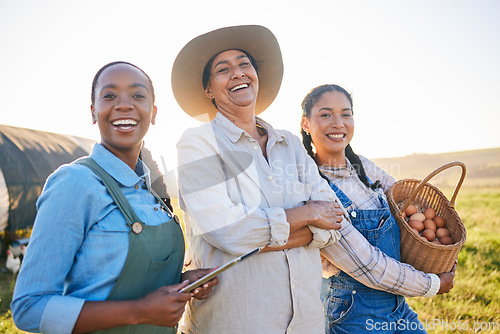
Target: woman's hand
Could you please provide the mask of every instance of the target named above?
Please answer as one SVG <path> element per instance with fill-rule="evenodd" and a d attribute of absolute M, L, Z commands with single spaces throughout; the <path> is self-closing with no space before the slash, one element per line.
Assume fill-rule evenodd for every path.
<path fill-rule="evenodd" d="M 298 206 L 293 208 L 285 209 L 286 217 L 290 227 L 290 234 L 308 225 L 312 225 L 324 229 L 328 230 L 332 229 L 337 230 L 341 228 L 340 222 L 344 219 L 343 212 L 338 203 L 331 201 L 316 201 L 308 200 L 305 205 Z"/>
<path fill-rule="evenodd" d="M 341 223 L 344 217 L 344 213 L 340 206 L 337 202 L 325 201 L 312 201 L 310 200 L 306 202 L 306 207 L 310 207 L 310 209 L 315 213 L 315 217 L 310 224 L 319 228 L 330 230 L 329 229 L 339 230 L 341 227 L 340 223 Z"/>
<path fill-rule="evenodd" d="M 201 286 L 192 291 L 192 297 L 200 300 L 205 299 L 209 296 L 213 289 L 218 283 L 218 278 L 216 277 Z M 210 269 L 199 269 L 187 271 L 182 274 L 182 280 L 186 279 L 191 283 L 199 279 L 213 271 L 219 267 L 217 266 Z"/>
<path fill-rule="evenodd" d="M 138 307 L 142 312 L 144 318 L 140 320 L 140 323 L 145 324 L 149 324 L 159 326 L 165 326 L 172 327 L 176 325 L 183 314 L 186 302 L 190 300 L 192 296 L 191 292 L 182 293 L 178 291 L 190 284 L 188 280 L 186 280 L 181 283 L 174 285 L 162 287 L 138 300 Z"/>
<path fill-rule="evenodd" d="M 450 272 L 438 274 L 438 276 L 440 279 L 441 283 L 440 288 L 437 294 L 442 294 L 447 293 L 453 288 L 454 284 L 454 280 L 457 262 L 458 261 L 456 261 L 452 268 Z"/>

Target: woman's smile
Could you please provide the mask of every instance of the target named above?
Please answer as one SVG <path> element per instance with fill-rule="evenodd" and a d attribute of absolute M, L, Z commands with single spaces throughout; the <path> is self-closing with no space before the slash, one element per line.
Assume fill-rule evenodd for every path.
<path fill-rule="evenodd" d="M 338 141 L 343 140 L 346 136 L 346 134 L 344 133 L 333 133 L 325 135 L 330 139 L 336 141 Z"/>
<path fill-rule="evenodd" d="M 111 123 L 118 131 L 127 132 L 133 131 L 137 126 L 139 122 L 133 119 L 119 119 L 117 120 L 111 121 Z"/>
<path fill-rule="evenodd" d="M 93 118 L 97 121 L 100 131 L 102 145 L 118 156 L 123 152 L 133 150 L 138 152 L 142 144 L 142 140 L 149 128 L 149 124 L 154 124 L 156 112 L 152 90 L 149 80 L 140 70 L 128 65 L 121 64 L 107 68 L 100 76 L 96 85 L 96 102 L 91 106 Z"/>
<path fill-rule="evenodd" d="M 249 84 L 245 83 L 244 84 L 240 84 L 230 89 L 231 92 L 233 92 L 241 90 L 249 87 Z"/>

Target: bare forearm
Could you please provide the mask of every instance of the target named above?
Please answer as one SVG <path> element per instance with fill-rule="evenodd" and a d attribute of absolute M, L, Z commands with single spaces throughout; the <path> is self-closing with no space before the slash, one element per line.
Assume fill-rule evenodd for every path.
<path fill-rule="evenodd" d="M 313 235 L 310 229 L 306 226 L 292 232 L 291 232 L 287 243 L 280 247 L 265 247 L 261 252 L 275 251 L 289 249 L 303 246 L 308 244 L 313 240 Z"/>
<path fill-rule="evenodd" d="M 140 324 L 139 314 L 136 302 L 132 301 L 86 301 L 76 322 L 72 333 L 85 333 L 94 331 L 122 326 Z"/>
<path fill-rule="evenodd" d="M 85 302 L 73 330 L 74 333 L 83 333 L 103 329 L 118 327 L 127 325 L 146 324 L 171 327 L 176 325 L 183 313 L 186 302 L 192 297 L 191 293 L 182 293 L 178 291 L 189 284 L 187 280 L 181 283 L 169 286 L 162 287 L 140 299 L 127 301 L 89 301 Z"/>
<path fill-rule="evenodd" d="M 309 207 L 306 205 L 296 207 L 284 210 L 286 215 L 287 221 L 290 226 L 290 234 L 316 221 L 317 217 L 315 216 L 315 212 Z"/>

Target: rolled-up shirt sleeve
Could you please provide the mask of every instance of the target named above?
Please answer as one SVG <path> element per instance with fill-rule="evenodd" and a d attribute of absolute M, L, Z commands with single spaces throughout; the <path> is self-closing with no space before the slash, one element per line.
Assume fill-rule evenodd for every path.
<path fill-rule="evenodd" d="M 45 312 L 43 313 L 40 325 L 40 329 L 42 333 L 64 334 L 72 332 L 77 319 L 84 304 L 85 300 L 69 296 L 52 296 L 46 305 Z"/>
<path fill-rule="evenodd" d="M 232 201 L 228 193 L 228 183 L 238 183 L 237 175 L 231 175 L 222 161 L 222 154 L 202 138 L 192 140 L 196 135 L 196 130 L 191 129 L 186 132 L 177 145 L 178 151 L 178 177 L 180 201 L 180 206 L 187 214 L 187 221 L 193 234 L 201 236 L 209 243 L 215 247 L 233 255 L 241 255 L 259 246 L 283 246 L 288 240 L 290 227 L 287 221 L 284 209 L 279 207 L 264 208 L 244 205 L 244 200 Z M 260 194 L 240 193 L 232 196 L 260 196 Z M 241 160 L 234 159 L 230 160 L 238 162 L 248 158 L 243 151 Z M 241 168 L 242 173 L 245 167 L 252 169 L 251 163 Z"/>
<path fill-rule="evenodd" d="M 427 274 L 417 270 L 408 264 L 402 263 L 388 256 L 378 248 L 373 246 L 349 222 L 343 221 L 341 231 L 340 229 L 341 237 L 339 241 L 321 250 L 321 255 L 332 264 L 352 277 L 367 286 L 376 289 L 409 297 L 420 296 L 430 297 L 435 295 L 439 289 L 440 281 L 436 275 L 431 274 Z M 323 268 L 333 273 L 332 268 L 324 263 Z"/>
<path fill-rule="evenodd" d="M 82 189 L 83 185 L 70 172 L 65 166 L 49 178 L 36 206 L 38 210 L 28 248 L 17 281 L 11 306 L 13 317 L 17 327 L 26 331 L 50 333 L 71 333 L 82 307 L 84 303 L 83 299 L 66 296 L 62 296 L 66 277 L 73 264 L 74 258 L 81 244 L 85 234 L 84 221 L 87 217 L 85 208 L 91 206 L 83 194 L 90 192 Z"/>
<path fill-rule="evenodd" d="M 271 236 L 270 243 L 267 245 L 270 247 L 279 247 L 285 244 L 288 240 L 290 229 L 288 222 L 286 222 L 286 216 L 285 211 L 281 208 L 265 208 L 263 209 L 267 216 L 271 230 Z"/>
<path fill-rule="evenodd" d="M 313 234 L 313 238 L 311 242 L 306 246 L 316 248 L 323 248 L 328 246 L 334 243 L 339 241 L 341 236 L 337 230 L 328 230 L 322 229 L 312 225 L 307 225 Z"/>

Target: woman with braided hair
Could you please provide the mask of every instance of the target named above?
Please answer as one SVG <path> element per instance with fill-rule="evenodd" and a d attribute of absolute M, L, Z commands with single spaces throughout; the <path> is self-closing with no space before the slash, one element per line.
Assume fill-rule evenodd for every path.
<path fill-rule="evenodd" d="M 350 94 L 343 88 L 337 85 L 323 85 L 313 89 L 302 101 L 302 130 L 303 144 L 308 153 L 317 164 L 322 177 L 327 180 L 349 214 L 352 225 L 344 226 L 339 230 L 342 236 L 339 242 L 322 249 L 324 276 L 322 289 L 327 333 L 359 333 L 376 331 L 380 333 L 425 333 L 425 329 L 418 319 L 417 315 L 405 301 L 404 296 L 422 296 L 431 297 L 437 294 L 448 292 L 452 288 L 455 266 L 450 273 L 436 275 L 423 273 L 406 264 L 400 263 L 400 232 L 399 227 L 390 212 L 384 192 L 394 183 L 394 179 L 371 161 L 354 153 L 350 145 L 354 132 L 353 106 Z M 366 253 L 371 253 L 369 262 L 358 261 Z M 359 238 L 354 242 L 352 235 L 354 228 L 358 231 Z"/>

